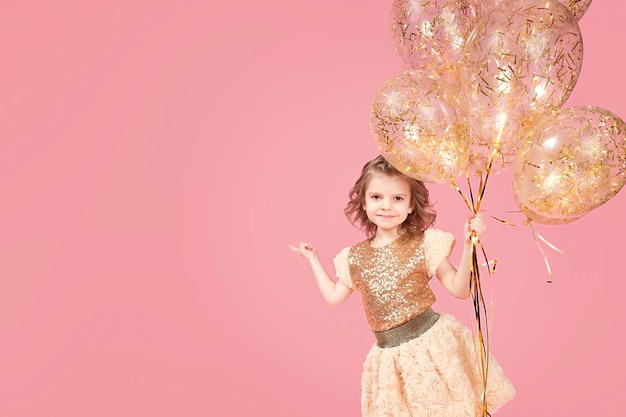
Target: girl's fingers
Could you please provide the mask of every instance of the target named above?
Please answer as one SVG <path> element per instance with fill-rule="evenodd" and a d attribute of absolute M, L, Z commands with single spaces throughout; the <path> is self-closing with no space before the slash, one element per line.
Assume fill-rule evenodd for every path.
<path fill-rule="evenodd" d="M 288 247 L 294 252 L 302 256 L 306 253 L 310 253 L 315 251 L 313 247 L 310 244 L 306 243 L 299 243 L 301 244 L 297 247 L 296 247 L 288 243 Z"/>
<path fill-rule="evenodd" d="M 289 248 L 294 252 L 299 254 L 303 254 L 301 253 L 306 250 L 306 246 L 305 244 L 301 244 L 297 247 L 294 246 L 290 244 L 288 244 Z"/>
<path fill-rule="evenodd" d="M 482 218 L 474 217 L 469 223 L 469 227 L 472 231 L 481 232 L 485 231 L 486 229 L 486 224 Z"/>

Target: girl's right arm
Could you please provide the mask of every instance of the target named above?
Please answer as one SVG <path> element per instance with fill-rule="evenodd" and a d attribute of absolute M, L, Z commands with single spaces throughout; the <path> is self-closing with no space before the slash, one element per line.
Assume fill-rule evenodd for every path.
<path fill-rule="evenodd" d="M 341 281 L 334 281 L 326 271 L 320 260 L 316 249 L 307 243 L 300 243 L 299 247 L 289 246 L 293 251 L 302 257 L 308 260 L 319 288 L 323 297 L 328 304 L 332 306 L 337 306 L 344 302 L 351 294 L 353 290 L 347 286 Z"/>

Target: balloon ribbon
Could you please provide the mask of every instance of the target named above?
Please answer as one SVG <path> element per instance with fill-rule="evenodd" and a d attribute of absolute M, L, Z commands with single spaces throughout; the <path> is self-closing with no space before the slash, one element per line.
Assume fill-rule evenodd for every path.
<path fill-rule="evenodd" d="M 547 257 L 541 246 L 540 241 L 546 244 L 547 246 L 561 254 L 565 252 L 558 248 L 547 240 L 540 234 L 536 230 L 533 226 L 531 220 L 527 219 L 524 223 L 530 227 L 533 237 L 542 256 L 548 272 L 549 276 L 547 283 L 552 283 L 554 277 Z"/>
<path fill-rule="evenodd" d="M 471 238 L 471 247 L 470 288 L 469 290 L 473 306 L 477 328 L 478 348 L 480 356 L 480 367 L 483 383 L 481 398 L 481 406 L 480 417 L 491 416 L 487 408 L 487 381 L 489 365 L 489 346 L 490 342 L 489 329 L 489 321 L 482 289 L 482 285 L 480 277 L 480 267 L 477 248 L 480 247 L 487 266 L 493 263 L 493 267 L 487 269 L 490 278 L 495 271 L 496 262 L 489 261 L 484 248 L 478 236 L 473 232 Z M 468 168 L 466 171 L 466 177 L 469 193 L 469 198 L 467 198 L 457 184 L 453 180 L 451 183 L 452 187 L 456 189 L 470 211 L 475 214 L 480 213 L 480 208 L 485 192 L 495 152 L 495 149 L 491 156 L 489 162 L 486 166 L 486 171 L 484 179 L 481 172 L 480 179 L 475 201 Z"/>

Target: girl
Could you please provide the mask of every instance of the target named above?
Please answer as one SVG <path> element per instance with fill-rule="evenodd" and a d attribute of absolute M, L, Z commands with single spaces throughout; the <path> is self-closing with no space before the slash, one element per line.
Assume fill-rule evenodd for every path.
<path fill-rule="evenodd" d="M 480 415 L 482 409 L 483 379 L 479 368 L 480 360 L 472 333 L 449 314 L 435 312 L 431 307 L 436 299 L 428 283 L 433 274 L 454 297 L 465 300 L 469 295 L 469 281 L 472 232 L 481 235 L 487 227 L 480 215 L 472 216 L 465 222 L 463 234 L 463 251 L 458 271 L 448 259 L 455 241 L 451 234 L 432 228 L 436 215 L 429 202 L 429 194 L 423 182 L 400 173 L 382 157 L 378 156 L 364 165 L 361 175 L 349 193 L 349 201 L 344 213 L 353 224 L 364 228 L 368 239 L 341 251 L 334 259 L 337 281 L 333 280 L 325 270 L 315 248 L 306 242 L 291 249 L 308 260 L 323 297 L 332 306 L 341 304 L 356 290 L 360 291 L 367 319 L 376 339 L 363 364 L 361 408 L 364 417 L 437 416 L 455 417 Z M 515 390 L 495 360 L 490 357 L 486 391 L 487 410 L 492 413 L 515 395 Z"/>

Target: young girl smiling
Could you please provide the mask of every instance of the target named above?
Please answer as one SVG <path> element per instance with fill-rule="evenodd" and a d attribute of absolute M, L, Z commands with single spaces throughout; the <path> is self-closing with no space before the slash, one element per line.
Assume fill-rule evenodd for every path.
<path fill-rule="evenodd" d="M 436 215 L 429 201 L 429 193 L 423 182 L 406 176 L 397 170 L 382 157 L 378 157 L 366 163 L 349 196 L 349 201 L 344 212 L 353 224 L 364 229 L 368 239 L 342 250 L 334 259 L 337 281 L 333 280 L 322 265 L 316 249 L 307 242 L 291 249 L 309 262 L 323 298 L 331 305 L 340 305 L 356 290 L 360 292 L 367 319 L 376 339 L 366 358 L 363 368 L 361 405 L 363 417 L 442 416 L 453 417 L 481 415 L 484 383 L 480 367 L 480 357 L 472 333 L 451 315 L 433 311 L 432 306 L 436 299 L 428 282 L 435 275 L 446 290 L 459 300 L 469 297 L 471 234 L 481 235 L 487 227 L 480 214 L 467 218 L 463 231 L 463 250 L 458 270 L 448 259 L 456 240 L 452 234 L 433 228 Z M 492 413 L 513 397 L 515 390 L 498 363 L 491 357 L 488 368 L 486 399 L 487 410 Z"/>

